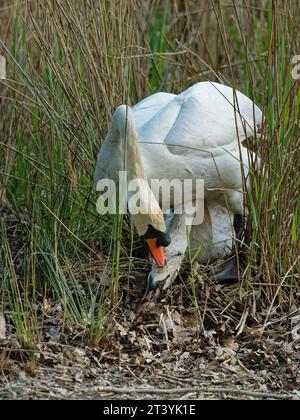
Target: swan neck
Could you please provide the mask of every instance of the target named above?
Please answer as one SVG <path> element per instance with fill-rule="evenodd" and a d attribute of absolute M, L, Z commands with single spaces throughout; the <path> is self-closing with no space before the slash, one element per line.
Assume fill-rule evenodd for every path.
<path fill-rule="evenodd" d="M 145 179 L 141 154 L 138 142 L 136 133 L 131 132 L 130 135 L 127 135 L 124 142 L 124 159 L 125 157 L 124 166 L 125 170 L 128 174 L 128 182 L 137 179 Z"/>

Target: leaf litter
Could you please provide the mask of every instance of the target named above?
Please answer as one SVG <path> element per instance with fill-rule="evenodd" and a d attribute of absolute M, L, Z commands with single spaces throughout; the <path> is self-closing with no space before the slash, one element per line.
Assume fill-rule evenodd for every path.
<path fill-rule="evenodd" d="M 294 399 L 300 399 L 300 351 L 299 331 L 300 315 L 296 313 L 270 322 L 262 333 L 263 311 L 252 314 L 250 304 L 247 308 L 237 299 L 238 293 L 231 288 L 222 288 L 204 282 L 202 276 L 197 298 L 199 306 L 193 304 L 184 284 L 175 284 L 160 303 L 146 314 L 138 315 L 133 310 L 141 294 L 137 287 L 130 288 L 130 296 L 123 299 L 111 315 L 104 336 L 97 347 L 85 346 L 84 334 L 75 327 L 66 325 L 60 306 L 48 300 L 41 303 L 43 311 L 47 312 L 40 344 L 30 352 L 21 348 L 12 330 L 7 324 L 4 315 L 0 314 L 0 341 L 1 353 L 0 398 L 17 399 L 58 399 L 147 398 L 175 398 L 236 399 L 236 395 L 224 392 L 218 394 L 189 392 L 185 394 L 156 395 L 155 389 L 173 389 L 191 387 L 205 388 L 216 387 L 241 390 L 240 398 L 246 398 L 241 391 L 287 394 Z M 103 391 L 103 387 L 136 388 L 137 392 L 129 395 Z M 152 386 L 153 393 L 140 395 L 137 389 Z"/>

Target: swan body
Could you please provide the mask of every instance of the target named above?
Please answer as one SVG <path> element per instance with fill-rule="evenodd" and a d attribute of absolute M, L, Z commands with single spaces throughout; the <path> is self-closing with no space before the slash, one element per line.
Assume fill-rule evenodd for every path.
<path fill-rule="evenodd" d="M 162 286 L 166 288 L 178 271 L 188 245 L 187 234 L 195 247 L 202 247 L 198 258 L 204 263 L 232 252 L 232 238 L 235 234 L 233 228 L 233 216 L 244 214 L 243 191 L 243 175 L 247 177 L 250 165 L 248 150 L 241 144 L 245 139 L 256 134 L 256 127 L 262 124 L 262 112 L 247 96 L 227 86 L 211 82 L 200 82 L 178 95 L 163 93 L 157 93 L 143 100 L 133 107 L 130 112 L 129 125 L 132 124 L 138 153 L 138 162 L 136 172 L 140 173 L 149 184 L 152 179 L 166 179 L 170 181 L 177 179 L 203 179 L 205 187 L 205 211 L 203 224 L 199 226 L 192 226 L 187 233 L 184 214 L 165 217 L 167 229 L 171 239 L 171 245 L 165 249 L 167 262 L 165 267 L 153 266 L 149 278 L 150 283 L 157 284 L 162 277 L 170 279 Z M 108 135 L 102 149 L 107 149 L 107 153 L 100 150 L 94 178 L 95 184 L 105 173 L 116 179 L 123 160 L 120 146 L 110 141 L 113 136 Z M 119 124 L 113 122 L 111 130 Z M 156 196 L 155 200 L 159 203 L 160 197 Z"/>
<path fill-rule="evenodd" d="M 171 180 L 175 178 L 185 179 L 192 178 L 200 178 L 205 180 L 206 190 L 220 188 L 227 188 L 238 189 L 242 186 L 240 166 L 241 152 L 244 165 L 249 166 L 247 149 L 240 148 L 241 142 L 246 138 L 254 135 L 256 125 L 261 123 L 262 114 L 258 107 L 247 97 L 227 86 L 209 82 L 202 82 L 195 85 L 178 95 L 159 93 L 149 97 L 133 107 L 134 118 L 137 123 L 138 139 L 144 166 L 145 173 L 148 179 L 157 177 Z"/>

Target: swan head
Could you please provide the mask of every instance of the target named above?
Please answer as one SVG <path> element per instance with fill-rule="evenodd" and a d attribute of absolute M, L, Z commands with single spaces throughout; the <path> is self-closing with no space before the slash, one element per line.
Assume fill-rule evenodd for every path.
<path fill-rule="evenodd" d="M 169 288 L 176 278 L 179 272 L 188 244 L 188 237 L 185 216 L 172 214 L 165 217 L 167 227 L 172 239 L 171 243 L 165 251 L 166 253 L 166 263 L 163 268 L 153 262 L 151 271 L 148 276 L 147 288 L 143 298 L 136 309 L 137 313 L 145 313 L 155 306 L 162 296 L 164 291 Z"/>
<path fill-rule="evenodd" d="M 149 261 L 158 267 L 163 268 L 166 264 L 166 260 L 164 248 L 169 246 L 171 239 L 167 231 L 162 213 L 154 214 L 131 214 L 131 218 L 136 228 L 138 234 L 142 240 L 143 246 L 147 257 Z"/>

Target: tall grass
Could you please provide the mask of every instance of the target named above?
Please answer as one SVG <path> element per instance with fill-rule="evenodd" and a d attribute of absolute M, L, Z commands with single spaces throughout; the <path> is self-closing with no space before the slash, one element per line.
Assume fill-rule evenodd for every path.
<path fill-rule="evenodd" d="M 261 106 L 266 118 L 259 137 L 250 141 L 262 163 L 251 175 L 251 190 L 247 192 L 251 238 L 247 279 L 240 286 L 245 304 L 259 303 L 271 309 L 289 310 L 299 302 L 300 160 L 299 112 L 300 98 L 299 83 L 291 78 L 292 55 L 299 54 L 299 3 L 295 1 L 212 1 L 148 0 L 116 1 L 36 0 L 28 2 L 5 3 L 1 12 L 1 54 L 7 56 L 9 80 L 0 81 L 0 183 L 3 212 L 1 218 L 1 261 L 0 265 L 2 309 L 11 319 L 21 344 L 27 348 L 35 345 L 42 333 L 43 323 L 38 309 L 45 301 L 60 304 L 64 315 L 64 322 L 83 332 L 83 336 L 90 344 L 98 344 L 105 330 L 105 325 L 118 300 L 119 280 L 137 265 L 143 267 L 144 263 L 132 259 L 136 245 L 128 219 L 99 217 L 95 209 L 96 195 L 91 185 L 96 153 L 105 135 L 115 107 L 123 103 L 131 104 L 158 90 L 180 92 L 192 84 L 207 79 L 227 83 L 249 95 Z M 113 279 L 111 288 L 104 285 L 109 278 Z"/>

